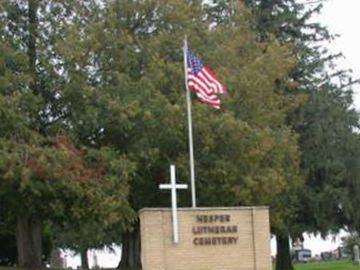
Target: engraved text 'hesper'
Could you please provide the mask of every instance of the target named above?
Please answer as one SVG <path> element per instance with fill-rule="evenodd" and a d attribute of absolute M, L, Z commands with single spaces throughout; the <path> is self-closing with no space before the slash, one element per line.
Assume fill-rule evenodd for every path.
<path fill-rule="evenodd" d="M 229 224 L 231 221 L 231 215 L 196 215 L 196 223 L 202 224 L 198 226 L 193 226 L 192 230 L 193 234 L 197 236 L 193 240 L 193 244 L 197 246 L 210 245 L 232 245 L 237 244 L 238 236 L 234 236 L 238 231 L 238 226 L 236 225 Z M 215 234 L 217 236 L 212 236 Z"/>

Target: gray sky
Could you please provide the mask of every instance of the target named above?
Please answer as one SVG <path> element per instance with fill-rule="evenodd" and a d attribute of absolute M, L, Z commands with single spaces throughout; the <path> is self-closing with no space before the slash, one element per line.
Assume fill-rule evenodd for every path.
<path fill-rule="evenodd" d="M 360 0 L 327 0 L 324 4 L 322 12 L 315 20 L 319 21 L 329 28 L 330 32 L 334 34 L 339 34 L 340 36 L 330 44 L 327 46 L 333 53 L 341 52 L 344 54 L 345 58 L 339 61 L 339 66 L 345 69 L 349 68 L 353 70 L 353 75 L 354 79 L 360 78 L 360 38 L 359 34 L 360 20 Z M 360 85 L 356 85 L 354 88 L 354 100 L 355 106 L 359 112 L 360 110 Z M 305 0 L 305 2 L 312 2 L 315 0 Z"/>

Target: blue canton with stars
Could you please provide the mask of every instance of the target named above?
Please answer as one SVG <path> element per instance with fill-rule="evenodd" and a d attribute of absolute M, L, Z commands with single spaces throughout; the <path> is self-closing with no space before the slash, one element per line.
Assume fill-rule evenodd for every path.
<path fill-rule="evenodd" d="M 191 52 L 188 49 L 187 56 L 188 66 L 191 70 L 190 72 L 194 75 L 196 76 L 204 67 L 202 61 L 198 58 Z"/>

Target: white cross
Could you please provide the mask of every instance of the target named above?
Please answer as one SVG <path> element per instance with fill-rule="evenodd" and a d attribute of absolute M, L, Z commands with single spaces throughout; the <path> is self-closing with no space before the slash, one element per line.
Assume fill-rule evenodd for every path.
<path fill-rule="evenodd" d="M 170 180 L 170 184 L 160 184 L 159 187 L 161 189 L 169 189 L 171 190 L 172 210 L 172 214 L 173 234 L 173 240 L 174 244 L 179 242 L 178 229 L 177 207 L 177 202 L 176 189 L 187 189 L 187 184 L 176 184 L 175 167 L 175 165 L 171 165 L 170 168 L 170 176 L 171 176 Z"/>

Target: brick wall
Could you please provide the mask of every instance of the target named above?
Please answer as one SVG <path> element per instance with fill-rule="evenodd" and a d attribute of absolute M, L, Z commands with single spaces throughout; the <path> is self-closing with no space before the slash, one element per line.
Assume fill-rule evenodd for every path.
<path fill-rule="evenodd" d="M 174 244 L 172 238 L 172 232 L 171 209 L 165 208 L 147 208 L 140 211 L 142 262 L 143 270 L 271 270 L 270 241 L 268 207 L 236 207 L 232 208 L 178 208 L 179 232 L 179 244 Z"/>

